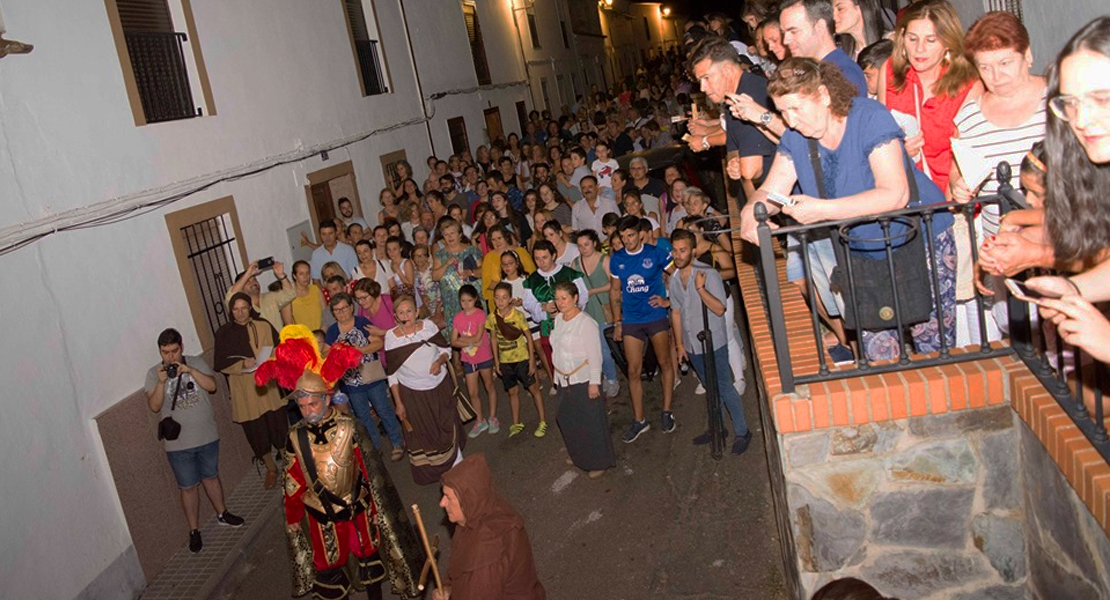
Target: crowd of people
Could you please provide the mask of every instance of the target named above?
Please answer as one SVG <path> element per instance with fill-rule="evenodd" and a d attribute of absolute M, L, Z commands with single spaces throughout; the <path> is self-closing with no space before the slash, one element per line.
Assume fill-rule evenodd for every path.
<path fill-rule="evenodd" d="M 695 153 L 723 145 L 725 172 L 737 185 L 742 240 L 758 245 L 756 203 L 805 225 L 874 215 L 905 206 L 973 202 L 1000 189 L 994 172 L 973 171 L 976 161 L 1009 163 L 1031 208 L 1003 214 L 989 203 L 969 221 L 958 211 L 938 210 L 926 225 L 932 301 L 928 314 L 907 326 L 914 351 L 924 353 L 1000 338 L 1007 330 L 1005 278 L 1035 267 L 1063 273 L 1029 280 L 1046 325 L 1099 361 L 1110 361 L 1110 323 L 1094 303 L 1110 300 L 1110 214 L 1100 193 L 1110 182 L 1110 17 L 1090 22 L 1065 46 L 1045 77 L 1034 72 L 1028 31 L 1012 13 L 990 11 L 965 30 L 948 0 L 916 1 L 894 15 L 871 0 L 748 2 L 736 26 L 722 13 L 688 22 L 684 49 L 660 55 L 612 92 L 594 90 L 558 115 L 533 110 L 522 131 L 447 158 L 429 157 L 424 179 L 405 161 L 379 197 L 381 208 L 372 226 L 340 198 L 338 219 L 320 222 L 311 261 L 271 265 L 276 281 L 262 292 L 253 262 L 226 293 L 231 321 L 217 332 L 214 368 L 229 377 L 233 420 L 242 427 L 271 488 L 278 480 L 272 449 L 285 447 L 290 434 L 286 403 L 275 382 L 262 387 L 250 376 L 283 325 L 299 324 L 315 332 L 322 353 L 337 342 L 360 352 L 356 365 L 341 375 L 333 402 L 364 425 L 375 448 L 384 449 L 379 422 L 395 462 L 407 457 L 416 484 L 439 483 L 462 458 L 465 441 L 484 435 L 548 434 L 547 396 L 559 398 L 555 417 L 570 463 L 597 478 L 616 465 L 608 402 L 627 392 L 634 414 L 620 438 L 630 444 L 656 424 L 665 433 L 675 432 L 674 393 L 686 373 L 699 394 L 711 363 L 719 377 L 718 400 L 732 422 L 732 453 L 743 454 L 751 440 L 743 409 L 744 351 L 733 313 L 736 253 L 721 207 L 684 163 L 665 165 L 658 180 L 641 154 L 619 163 L 628 154 L 683 142 Z M 786 270 L 825 323 L 827 350 L 834 361 L 894 359 L 907 350 L 897 329 L 849 326 L 832 240 L 788 237 Z M 211 373 L 198 358 L 180 358 L 180 336 L 159 338 L 164 360 L 147 375 L 152 410 L 163 412 L 181 386 L 212 392 Z M 192 529 L 199 482 L 227 521 L 208 451 L 176 473 Z M 645 384 L 659 381 L 661 401 L 653 418 L 645 406 Z M 465 427 L 457 405 L 464 390 L 476 417 Z M 166 387 L 166 368 L 180 363 L 184 379 Z M 495 378 L 509 397 L 510 414 L 500 413 Z M 866 255 L 882 248 L 853 242 L 848 251 Z M 712 436 L 701 432 L 692 443 L 707 444 Z M 521 390 L 534 406 L 521 411 Z M 697 333 L 713 331 L 711 348 Z"/>

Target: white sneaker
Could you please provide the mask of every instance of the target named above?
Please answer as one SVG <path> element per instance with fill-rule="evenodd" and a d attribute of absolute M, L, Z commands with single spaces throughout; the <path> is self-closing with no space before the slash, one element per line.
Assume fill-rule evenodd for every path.
<path fill-rule="evenodd" d="M 695 394 L 698 395 L 703 395 L 707 392 L 703 385 L 699 382 L 698 385 L 695 390 Z"/>
<path fill-rule="evenodd" d="M 605 396 L 612 398 L 619 394 L 620 388 L 619 380 L 612 380 L 604 381 L 602 385 L 602 390 Z"/>
<path fill-rule="evenodd" d="M 553 396 L 557 395 L 557 387 L 553 385 L 550 387 L 549 396 Z"/>

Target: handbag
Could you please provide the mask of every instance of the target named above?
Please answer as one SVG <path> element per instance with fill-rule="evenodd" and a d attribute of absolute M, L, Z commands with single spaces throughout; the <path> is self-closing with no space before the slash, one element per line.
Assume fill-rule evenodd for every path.
<path fill-rule="evenodd" d="M 172 418 L 172 413 L 175 409 L 177 399 L 180 395 L 182 387 L 181 374 L 176 379 L 176 384 L 174 396 L 171 402 L 171 415 L 167 416 L 159 421 L 157 428 L 157 440 L 175 441 L 179 437 L 181 430 L 181 424 Z"/>
<path fill-rule="evenodd" d="M 606 303 L 602 303 L 598 300 L 602 310 L 605 323 L 599 325 L 603 326 L 614 321 L 611 304 L 607 302 Z M 577 259 L 579 269 L 583 274 L 583 276 L 589 288 L 593 290 L 594 286 L 589 274 L 585 268 L 584 262 L 579 256 Z M 603 256 L 599 261 L 605 258 Z M 589 300 L 593 300 L 592 296 Z"/>
<path fill-rule="evenodd" d="M 385 370 L 379 358 L 375 357 L 374 359 L 362 362 L 359 367 L 359 377 L 363 384 L 367 384 L 385 380 L 387 377 Z"/>
<path fill-rule="evenodd" d="M 460 386 L 451 360 L 449 359 L 445 365 L 451 377 L 454 388 L 453 395 L 456 401 L 456 406 L 460 420 L 464 425 L 474 421 L 477 417 L 477 413 L 470 402 L 468 397 Z"/>
<path fill-rule="evenodd" d="M 831 233 L 837 265 L 830 276 L 830 287 L 843 296 L 845 308 L 841 315 L 847 328 L 855 330 L 881 330 L 896 327 L 900 318 L 903 327 L 929 320 L 933 306 L 929 269 L 921 267 L 927 263 L 924 235 L 918 224 L 907 218 L 895 218 L 890 221 L 886 233 L 877 221 L 839 227 Z M 808 139 L 809 153 L 820 197 L 826 198 L 823 173 L 816 140 Z M 920 198 L 912 166 L 903 152 L 903 162 L 909 187 L 911 206 L 919 204 Z M 893 282 L 885 250 L 889 240 L 894 276 Z M 895 315 L 895 289 L 899 309 Z M 849 264 L 852 277 L 848 278 Z"/>

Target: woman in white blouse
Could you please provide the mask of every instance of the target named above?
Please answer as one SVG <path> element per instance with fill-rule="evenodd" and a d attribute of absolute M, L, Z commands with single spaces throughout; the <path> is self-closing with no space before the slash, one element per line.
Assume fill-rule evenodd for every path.
<path fill-rule="evenodd" d="M 461 460 L 461 450 L 466 439 L 456 405 L 453 379 L 448 376 L 446 363 L 451 358 L 451 350 L 445 338 L 431 321 L 418 319 L 415 301 L 411 296 L 401 296 L 393 302 L 398 326 L 388 331 L 385 337 L 386 361 L 388 380 L 394 401 L 396 414 L 403 424 L 406 451 L 409 459 L 414 481 L 419 485 L 438 483 L 441 475 Z"/>
<path fill-rule="evenodd" d="M 605 403 L 600 390 L 602 367 L 600 340 L 597 323 L 587 314 L 581 311 L 578 304 L 579 291 L 575 283 L 563 282 L 555 285 L 555 303 L 559 313 L 555 319 L 555 326 L 550 338 L 552 346 L 552 361 L 558 386 L 559 405 L 557 420 L 568 454 L 568 463 L 587 471 L 592 480 L 602 476 L 605 470 L 615 466 L 616 462 Z"/>

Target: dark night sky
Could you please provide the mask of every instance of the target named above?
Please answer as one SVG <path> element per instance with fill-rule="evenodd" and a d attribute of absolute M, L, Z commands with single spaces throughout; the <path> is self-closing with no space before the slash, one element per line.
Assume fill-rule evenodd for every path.
<path fill-rule="evenodd" d="M 677 13 L 683 13 L 689 16 L 700 16 L 713 11 L 721 11 L 734 19 L 738 19 L 744 4 L 743 0 L 662 0 L 665 6 L 669 6 Z"/>

